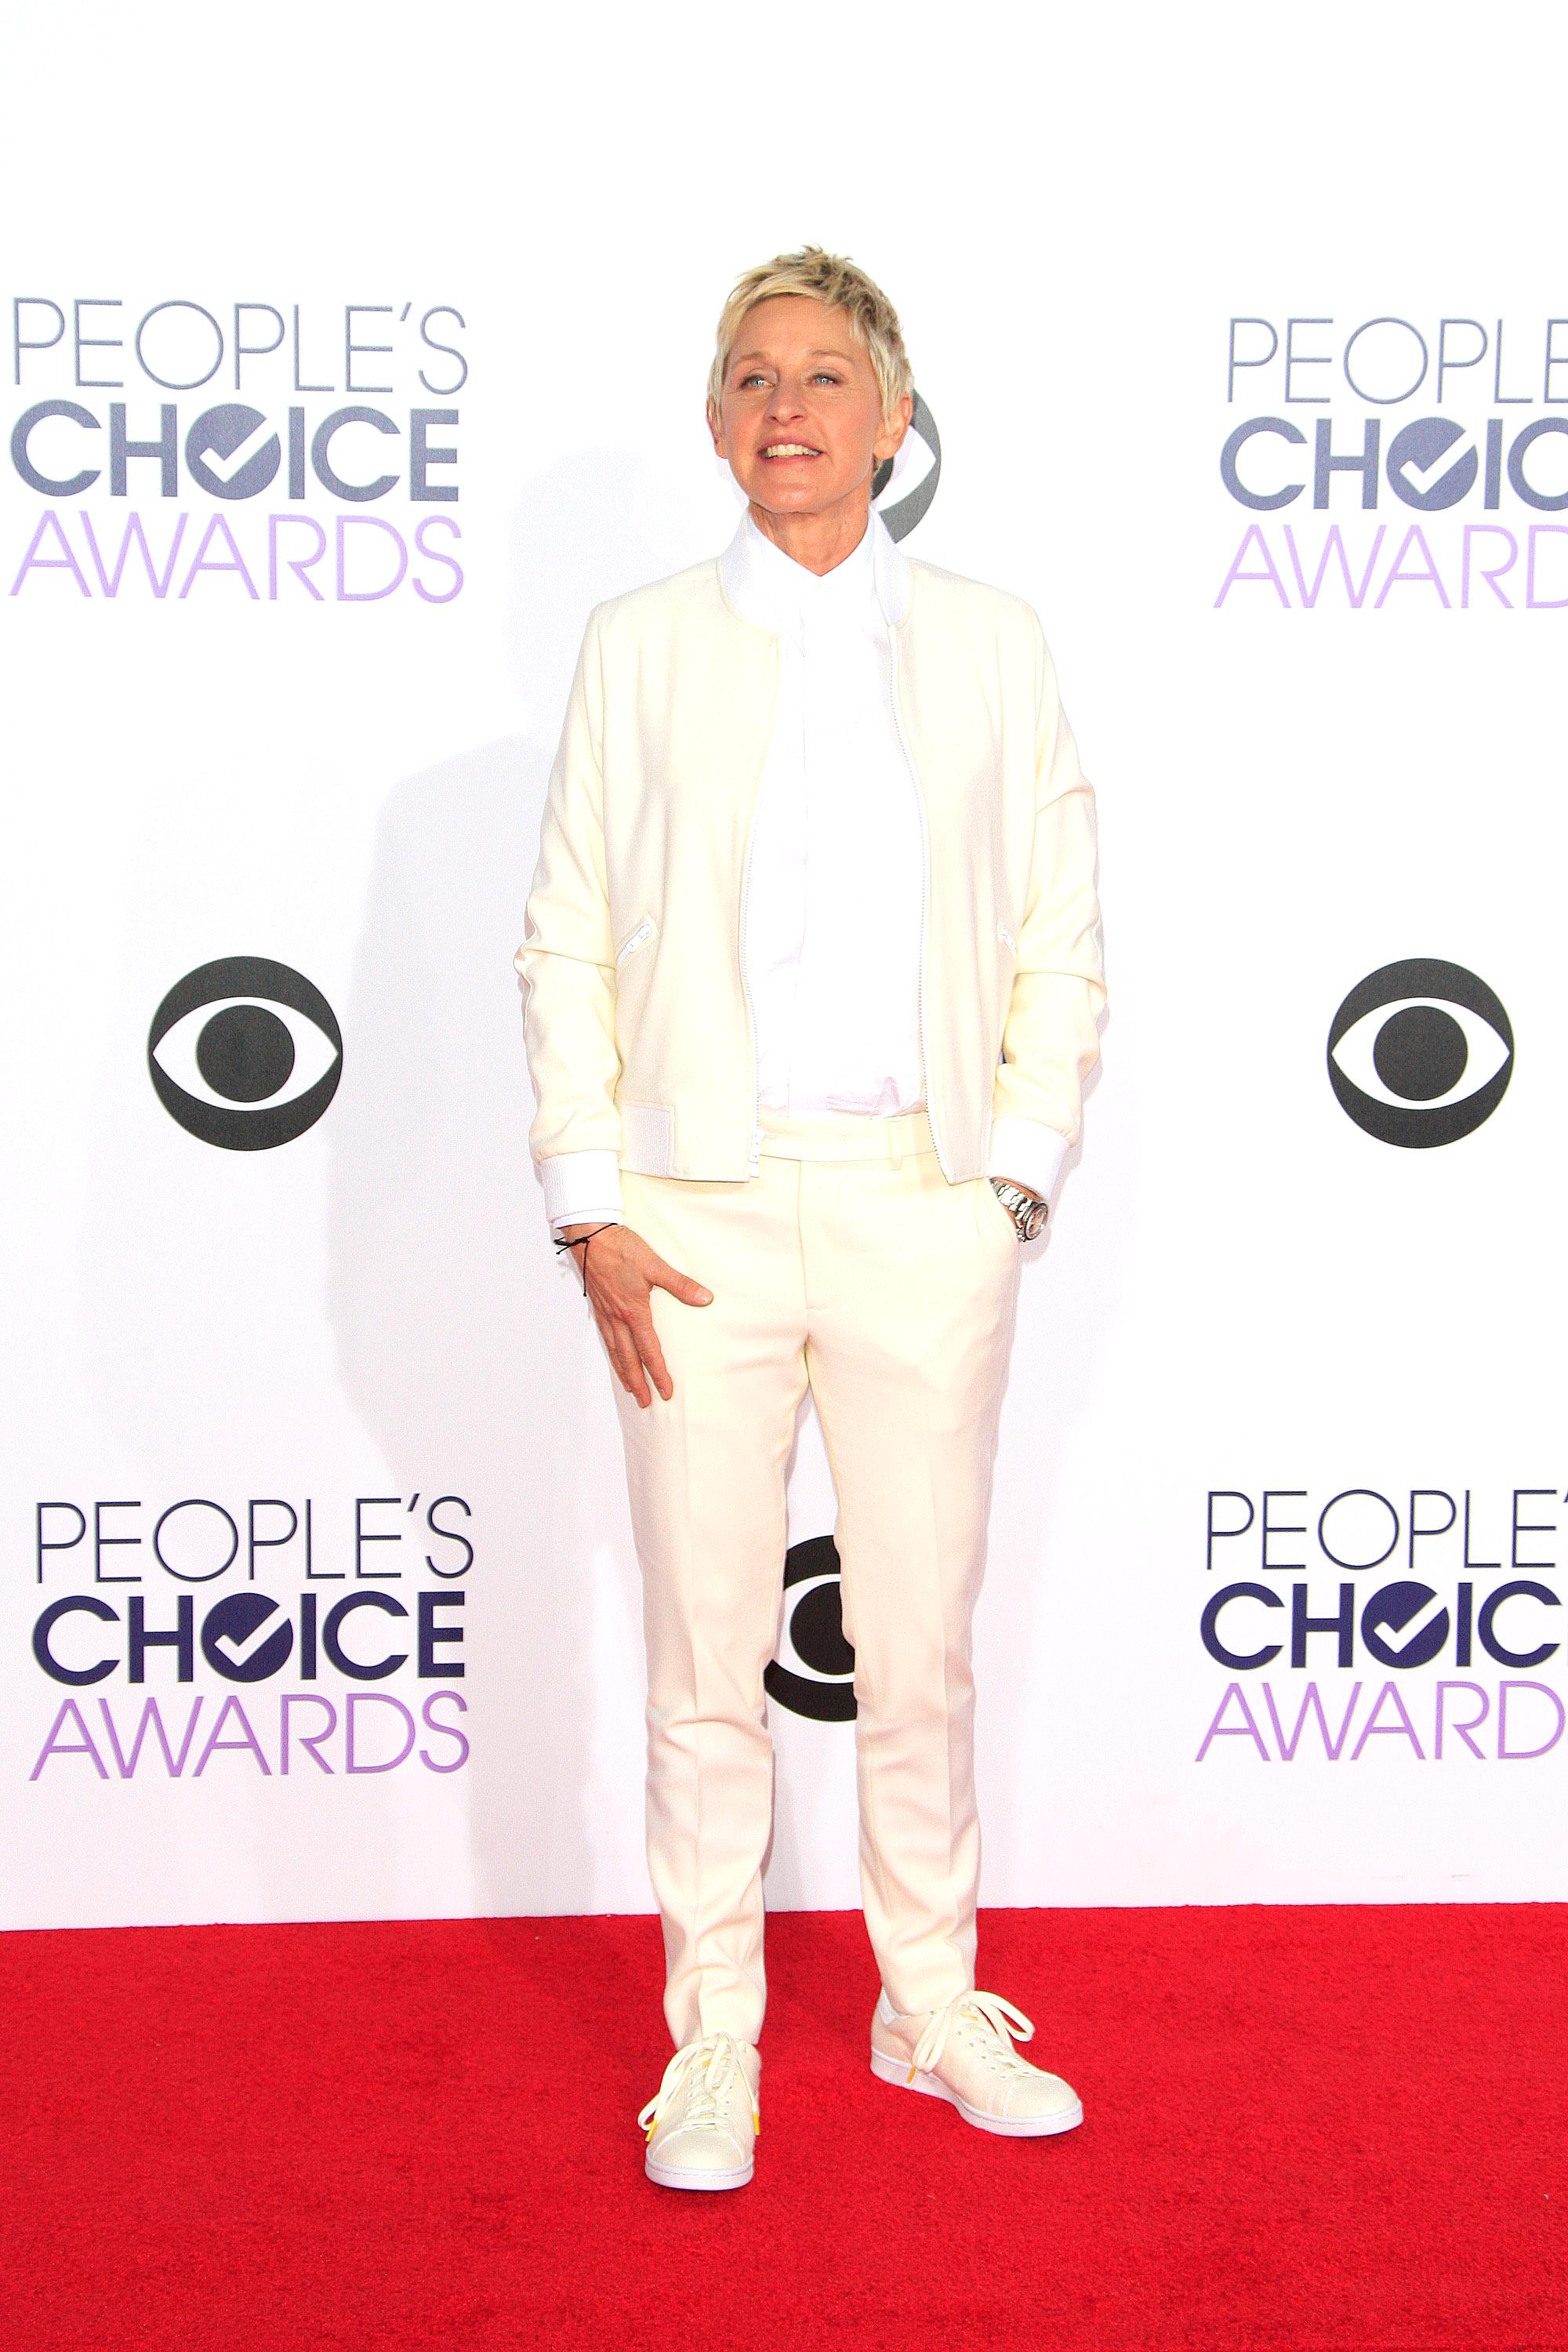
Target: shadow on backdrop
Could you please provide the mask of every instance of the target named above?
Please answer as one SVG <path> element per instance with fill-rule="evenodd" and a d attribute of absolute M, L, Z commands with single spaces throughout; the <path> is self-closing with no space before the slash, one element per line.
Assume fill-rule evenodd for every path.
<path fill-rule="evenodd" d="M 477 1905 L 482 1913 L 590 1908 L 595 1877 L 587 1801 L 590 1728 L 603 1698 L 591 1687 L 595 1553 L 612 1560 L 640 1645 L 640 1611 L 609 1368 L 582 1295 L 552 1250 L 526 1140 L 533 1103 L 523 1052 L 519 984 L 512 964 L 537 850 L 540 812 L 584 623 L 593 604 L 693 560 L 657 481 L 616 452 L 584 451 L 557 462 L 525 490 L 513 515 L 508 608 L 513 673 L 528 730 L 461 753 L 402 781 L 387 794 L 343 1016 L 346 1079 L 331 1126 L 328 1295 L 344 1386 L 385 1451 L 393 1486 L 465 1496 L 477 1558 L 467 1584 L 464 1693 L 474 1748 L 467 1769 Z M 626 1720 L 626 1801 L 640 1832 L 643 1732 L 639 1688 Z"/>

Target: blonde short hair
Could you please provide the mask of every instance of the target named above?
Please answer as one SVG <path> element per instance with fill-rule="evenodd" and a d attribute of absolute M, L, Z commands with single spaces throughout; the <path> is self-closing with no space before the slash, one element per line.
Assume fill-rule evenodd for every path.
<path fill-rule="evenodd" d="M 913 392 L 913 378 L 897 313 L 888 297 L 868 275 L 850 259 L 809 244 L 797 252 L 782 255 L 749 269 L 735 282 L 721 314 L 707 394 L 716 408 L 720 405 L 729 360 L 746 316 L 760 303 L 780 296 L 803 296 L 847 311 L 853 331 L 868 354 L 881 393 L 884 417 L 889 417 L 900 396 Z"/>

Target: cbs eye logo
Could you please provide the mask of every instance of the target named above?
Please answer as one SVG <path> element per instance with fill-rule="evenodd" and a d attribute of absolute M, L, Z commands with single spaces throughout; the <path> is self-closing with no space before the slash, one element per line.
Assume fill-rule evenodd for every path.
<path fill-rule="evenodd" d="M 794 1712 L 819 1721 L 844 1722 L 855 1719 L 857 1710 L 852 1679 L 856 1656 L 843 1632 L 839 1560 L 832 1537 L 821 1537 L 790 1547 L 784 1568 L 785 1614 L 779 1655 L 764 1668 L 764 1687 L 771 1697 Z"/>
<path fill-rule="evenodd" d="M 880 460 L 872 478 L 872 504 L 894 540 L 901 540 L 921 521 L 931 504 L 941 476 L 941 444 L 934 420 L 919 392 L 913 393 L 911 420 L 902 446 L 896 457 Z"/>
<path fill-rule="evenodd" d="M 323 1115 L 337 1089 L 342 1068 L 342 1041 L 337 1019 L 323 995 L 303 975 L 282 964 L 257 957 L 232 957 L 210 962 L 187 974 L 165 995 L 153 1021 L 148 1044 L 149 1074 L 161 1102 L 182 1128 L 204 1142 L 229 1150 L 268 1150 L 298 1139 Z"/>
<path fill-rule="evenodd" d="M 1334 1016 L 1328 1040 L 1328 1074 L 1339 1104 L 1360 1128 L 1381 1141 L 1405 1149 L 1447 1145 L 1473 1132 L 1492 1114 L 1507 1090 L 1514 1062 L 1514 1037 L 1507 1013 L 1493 990 L 1469 971 L 1444 961 L 1419 959 L 1394 963 L 1372 972 L 1348 993 Z"/>

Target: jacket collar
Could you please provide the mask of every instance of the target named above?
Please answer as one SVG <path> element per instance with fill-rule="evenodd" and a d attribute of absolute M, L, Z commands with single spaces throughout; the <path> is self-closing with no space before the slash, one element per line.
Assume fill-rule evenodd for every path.
<path fill-rule="evenodd" d="M 775 567 L 791 562 L 764 540 L 746 513 L 733 538 L 718 560 L 725 600 L 741 616 L 780 635 L 791 630 L 795 606 L 786 574 L 782 578 Z M 889 625 L 899 625 L 908 611 L 911 584 L 911 564 L 874 509 L 868 518 L 869 567 L 878 603 Z M 848 570 L 863 562 L 866 545 L 864 539 L 840 569 Z"/>

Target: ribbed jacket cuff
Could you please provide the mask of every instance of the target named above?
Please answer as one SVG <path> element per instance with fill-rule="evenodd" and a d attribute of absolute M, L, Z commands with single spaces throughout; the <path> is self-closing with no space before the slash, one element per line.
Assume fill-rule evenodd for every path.
<path fill-rule="evenodd" d="M 624 1222 L 618 1157 L 612 1150 L 591 1150 L 553 1154 L 541 1160 L 546 1218 L 552 1228 L 573 1223 Z"/>
<path fill-rule="evenodd" d="M 1070 1146 L 1067 1138 L 1044 1123 L 1010 1116 L 994 1118 L 987 1158 L 987 1175 L 1013 1180 L 1049 1202 Z"/>

